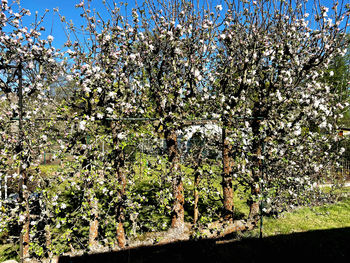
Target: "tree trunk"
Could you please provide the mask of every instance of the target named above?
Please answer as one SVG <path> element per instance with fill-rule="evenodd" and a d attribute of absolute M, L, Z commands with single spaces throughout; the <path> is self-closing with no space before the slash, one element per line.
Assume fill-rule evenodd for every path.
<path fill-rule="evenodd" d="M 25 191 L 24 196 L 26 204 L 25 218 L 25 222 L 23 223 L 23 227 L 22 231 L 23 235 L 23 259 L 25 260 L 29 258 L 30 257 L 29 252 L 30 244 L 30 216 L 29 203 L 28 198 L 29 196 L 27 191 Z"/>
<path fill-rule="evenodd" d="M 23 262 L 27 259 L 29 258 L 30 230 L 30 219 L 29 198 L 29 193 L 27 187 L 27 177 L 25 172 L 19 168 L 20 179 L 19 184 L 19 199 L 21 210 L 20 210 L 24 215 L 24 220 L 21 224 L 20 243 L 20 248 L 21 262 Z M 21 164 L 20 162 L 20 166 L 21 168 Z"/>
<path fill-rule="evenodd" d="M 232 177 L 232 171 L 233 165 L 232 156 L 229 155 L 231 155 L 232 147 L 227 137 L 226 130 L 227 129 L 223 128 L 222 135 L 222 141 L 223 145 L 222 152 L 222 158 L 223 168 L 222 177 L 223 199 L 223 216 L 226 220 L 230 220 L 233 219 L 233 200 Z"/>
<path fill-rule="evenodd" d="M 121 248 L 125 248 L 126 242 L 125 231 L 123 226 L 123 222 L 122 221 L 118 221 L 120 222 L 117 222 L 117 237 L 118 247 Z"/>
<path fill-rule="evenodd" d="M 258 199 L 258 196 L 260 192 L 260 187 L 257 185 L 255 185 L 251 187 L 251 193 L 250 210 L 248 218 L 250 218 L 249 219 L 257 222 L 258 218 L 259 220 L 260 203 Z"/>
<path fill-rule="evenodd" d="M 262 143 L 259 130 L 260 128 L 260 120 L 254 118 L 252 128 L 254 138 L 253 145 L 253 164 L 252 175 L 251 192 L 251 196 L 249 202 L 250 210 L 248 219 L 255 221 L 259 219 L 260 202 L 259 199 L 260 190 L 259 181 L 261 176 L 262 166 L 262 162 L 260 158 L 262 153 Z"/>
<path fill-rule="evenodd" d="M 48 258 L 52 258 L 52 254 L 53 255 L 51 248 L 52 250 L 52 244 L 51 229 L 50 224 L 46 224 L 44 229 L 45 233 L 45 244 L 47 252 L 47 256 Z"/>
<path fill-rule="evenodd" d="M 98 211 L 98 201 L 94 192 L 93 186 L 94 184 L 94 180 L 88 182 L 87 187 L 88 201 L 90 209 L 89 228 L 89 238 L 88 245 L 89 249 L 92 249 L 98 245 L 98 229 L 99 225 L 98 216 L 99 216 Z M 89 151 L 85 151 L 81 153 L 83 154 L 87 154 L 87 158 L 83 161 L 82 166 L 83 168 L 88 167 L 90 176 L 92 176 L 91 163 L 92 163 L 94 158 Z M 86 137 L 84 143 L 88 144 L 88 137 Z"/>
<path fill-rule="evenodd" d="M 89 194 L 89 202 L 91 214 L 90 220 L 89 233 L 89 248 L 93 248 L 97 246 L 98 244 L 98 230 L 99 226 L 98 213 L 98 201 L 93 193 L 93 189 L 89 189 L 90 193 Z"/>
<path fill-rule="evenodd" d="M 170 164 L 170 169 L 169 173 L 172 179 L 172 188 L 174 200 L 173 202 L 172 213 L 171 228 L 184 228 L 184 191 L 181 173 L 180 172 L 180 158 L 179 151 L 177 143 L 177 137 L 175 129 L 165 130 L 165 134 L 168 156 Z"/>
<path fill-rule="evenodd" d="M 28 180 L 27 175 L 24 169 L 22 169 L 22 162 L 20 159 L 19 168 L 18 166 L 19 182 L 19 195 L 20 211 L 24 216 L 24 221 L 20 223 L 21 232 L 20 235 L 20 250 L 21 262 L 24 262 L 24 260 L 29 258 L 30 230 L 30 219 L 29 196 L 29 191 L 27 187 L 28 183 Z M 22 150 L 21 148 L 20 154 L 22 154 Z"/>
<path fill-rule="evenodd" d="M 125 248 L 126 242 L 125 232 L 124 229 L 123 224 L 125 219 L 124 212 L 125 209 L 124 204 L 126 198 L 125 193 L 126 182 L 126 178 L 125 174 L 122 169 L 119 169 L 118 174 L 118 181 L 120 185 L 120 189 L 118 195 L 119 195 L 118 199 L 117 214 L 117 238 L 118 246 L 121 248 Z"/>
<path fill-rule="evenodd" d="M 21 61 L 18 67 L 18 93 L 17 91 L 18 99 L 19 119 L 18 124 L 18 144 L 16 152 L 19 156 L 19 164 L 18 168 L 19 182 L 19 194 L 20 212 L 24 214 L 24 222 L 20 224 L 21 231 L 20 236 L 20 252 L 21 262 L 24 262 L 25 259 L 29 258 L 30 229 L 30 219 L 29 198 L 29 194 L 27 186 L 28 184 L 28 180 L 27 175 L 25 171 L 22 166 L 23 164 L 23 141 L 24 137 L 23 126 L 23 85 L 22 66 Z"/>
<path fill-rule="evenodd" d="M 123 151 L 119 146 L 120 142 L 118 135 L 118 126 L 113 127 L 112 122 L 110 125 L 112 132 L 113 142 L 113 146 L 112 157 L 114 161 L 113 165 L 116 172 L 119 185 L 117 197 L 118 201 L 117 200 L 116 214 L 117 228 L 116 226 L 117 243 L 119 248 L 125 248 L 126 240 L 124 228 L 123 224 L 125 219 L 124 212 L 125 208 L 126 190 L 126 177 L 124 169 L 125 161 L 125 157 Z"/>

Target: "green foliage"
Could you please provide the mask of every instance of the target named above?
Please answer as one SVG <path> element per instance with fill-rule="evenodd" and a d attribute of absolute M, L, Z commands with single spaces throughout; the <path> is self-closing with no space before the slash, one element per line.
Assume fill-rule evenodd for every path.
<path fill-rule="evenodd" d="M 45 176 L 52 176 L 53 173 L 57 171 L 60 167 L 59 165 L 51 165 L 47 164 L 45 165 L 40 165 L 39 170 L 40 168 L 40 170 L 44 177 Z"/>
<path fill-rule="evenodd" d="M 344 56 L 340 55 L 335 57 L 332 61 L 324 77 L 327 84 L 331 86 L 332 92 L 339 96 L 338 100 L 343 101 L 350 102 L 349 92 L 350 82 L 350 49 L 348 48 L 347 52 Z M 343 117 L 338 120 L 338 125 L 342 127 L 350 127 L 350 111 L 348 107 L 342 110 Z M 348 34 L 346 39 L 348 47 L 350 47 L 349 43 L 350 39 L 350 35 Z"/>

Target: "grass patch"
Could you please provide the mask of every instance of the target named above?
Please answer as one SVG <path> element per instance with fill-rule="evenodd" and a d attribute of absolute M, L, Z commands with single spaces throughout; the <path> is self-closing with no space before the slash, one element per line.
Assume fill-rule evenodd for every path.
<path fill-rule="evenodd" d="M 264 217 L 263 226 L 263 230 L 264 236 L 271 236 L 281 234 L 288 234 L 316 230 L 322 230 L 340 228 L 350 227 L 350 197 L 337 203 L 314 207 L 304 207 L 296 209 L 295 211 L 283 213 L 278 219 Z M 254 230 L 255 234 L 257 234 L 258 230 Z"/>
<path fill-rule="evenodd" d="M 2 244 L 4 245 L 0 245 L 0 262 L 2 262 L 8 260 L 14 260 L 19 261 L 18 251 L 19 247 L 18 245 L 8 244 Z"/>
<path fill-rule="evenodd" d="M 41 172 L 47 175 L 51 175 L 55 172 L 60 168 L 60 165 L 44 164 L 46 165 L 40 165 L 40 167 L 39 168 Z"/>

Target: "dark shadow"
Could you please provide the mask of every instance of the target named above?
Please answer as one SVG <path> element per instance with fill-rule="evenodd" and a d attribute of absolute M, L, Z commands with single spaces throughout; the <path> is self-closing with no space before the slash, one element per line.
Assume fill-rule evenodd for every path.
<path fill-rule="evenodd" d="M 281 235 L 260 239 L 251 238 L 238 241 L 234 241 L 231 239 L 210 239 L 195 241 L 187 241 L 149 247 L 142 247 L 113 252 L 73 257 L 63 256 L 59 258 L 59 263 L 80 262 L 95 262 L 106 263 L 110 262 L 153 263 L 188 262 L 194 263 L 213 262 L 288 262 L 350 262 L 350 228 L 340 228 L 342 229 L 321 230 L 285 235 Z"/>

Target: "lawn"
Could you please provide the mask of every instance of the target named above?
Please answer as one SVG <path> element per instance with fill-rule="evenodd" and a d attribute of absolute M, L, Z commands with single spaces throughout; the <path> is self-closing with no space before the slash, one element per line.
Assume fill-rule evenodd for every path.
<path fill-rule="evenodd" d="M 302 207 L 290 212 L 281 214 L 278 219 L 265 217 L 263 221 L 263 236 L 272 236 L 280 234 L 288 234 L 316 230 L 321 230 L 341 228 L 345 228 L 350 227 L 350 198 L 347 198 L 334 204 L 329 204 L 321 206 L 311 207 Z M 349 187 L 344 191 L 350 191 Z M 254 232 L 256 236 L 256 229 Z"/>

